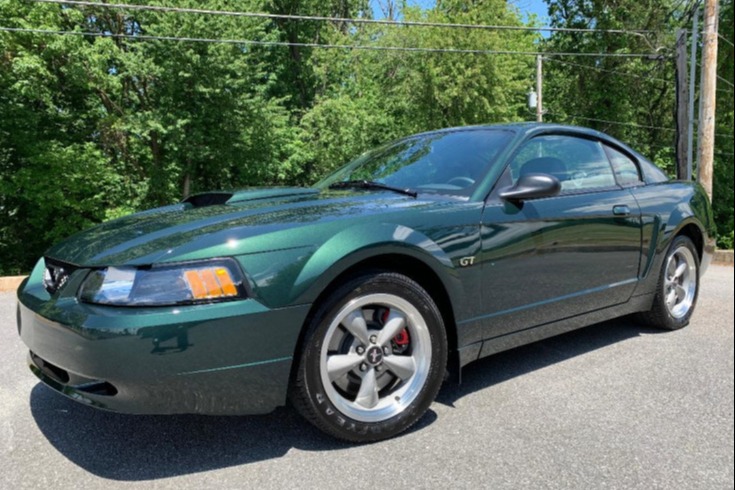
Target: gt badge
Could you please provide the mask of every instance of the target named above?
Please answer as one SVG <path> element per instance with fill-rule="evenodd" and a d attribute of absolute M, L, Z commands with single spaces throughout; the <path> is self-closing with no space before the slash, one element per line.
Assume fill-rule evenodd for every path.
<path fill-rule="evenodd" d="M 459 265 L 463 267 L 465 267 L 470 266 L 474 264 L 475 257 L 474 256 L 470 256 L 468 257 L 464 257 L 459 259 Z"/>

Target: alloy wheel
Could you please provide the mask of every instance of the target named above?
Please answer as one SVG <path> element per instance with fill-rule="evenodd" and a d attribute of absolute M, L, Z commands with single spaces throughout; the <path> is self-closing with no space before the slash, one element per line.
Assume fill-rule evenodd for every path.
<path fill-rule="evenodd" d="M 670 254 L 667 261 L 664 280 L 664 295 L 666 307 L 670 315 L 677 319 L 684 317 L 691 308 L 695 297 L 697 281 L 696 274 L 697 274 L 696 261 L 691 251 L 686 247 L 680 246 Z"/>
<path fill-rule="evenodd" d="M 364 422 L 378 422 L 386 420 L 404 411 L 417 397 L 426 382 L 431 364 L 431 336 L 425 320 L 416 307 L 401 297 L 390 294 L 369 294 L 354 299 L 341 308 L 329 325 L 320 355 L 320 376 L 328 398 L 340 412 L 353 419 Z"/>

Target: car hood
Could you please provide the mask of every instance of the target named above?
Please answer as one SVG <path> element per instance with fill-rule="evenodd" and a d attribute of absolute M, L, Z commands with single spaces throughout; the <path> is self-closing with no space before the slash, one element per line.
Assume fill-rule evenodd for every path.
<path fill-rule="evenodd" d="M 376 192 L 345 190 L 336 191 L 307 188 L 257 188 L 228 193 L 214 193 L 196 196 L 187 202 L 142 212 L 107 222 L 72 236 L 53 247 L 46 253 L 47 257 L 79 266 L 141 265 L 226 255 L 236 255 L 318 244 L 330 228 L 333 232 L 344 226 L 344 221 L 361 219 L 435 205 L 442 200 L 434 198 L 414 198 L 389 192 Z M 296 228 L 303 228 L 302 232 L 287 232 Z"/>

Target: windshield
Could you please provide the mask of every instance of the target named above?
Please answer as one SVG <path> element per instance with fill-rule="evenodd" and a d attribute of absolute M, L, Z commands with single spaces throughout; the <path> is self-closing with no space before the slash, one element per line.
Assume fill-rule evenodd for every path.
<path fill-rule="evenodd" d="M 510 140 L 512 134 L 509 130 L 489 129 L 467 129 L 449 132 L 441 132 L 409 137 L 377 148 L 367 152 L 316 184 L 317 188 L 326 188 L 333 184 L 346 181 L 361 181 L 376 182 L 397 188 L 417 191 L 469 196 L 476 186 L 483 178 L 499 153 Z"/>

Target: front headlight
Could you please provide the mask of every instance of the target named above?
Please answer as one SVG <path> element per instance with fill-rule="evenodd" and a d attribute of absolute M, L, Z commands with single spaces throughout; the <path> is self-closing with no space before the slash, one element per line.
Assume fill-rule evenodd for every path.
<path fill-rule="evenodd" d="M 129 306 L 154 306 L 202 303 L 241 298 L 246 296 L 242 272 L 236 262 L 230 259 L 219 259 L 210 261 L 140 268 L 128 267 L 111 267 L 93 271 L 85 280 L 80 288 L 79 299 L 84 302 L 108 305 Z"/>

